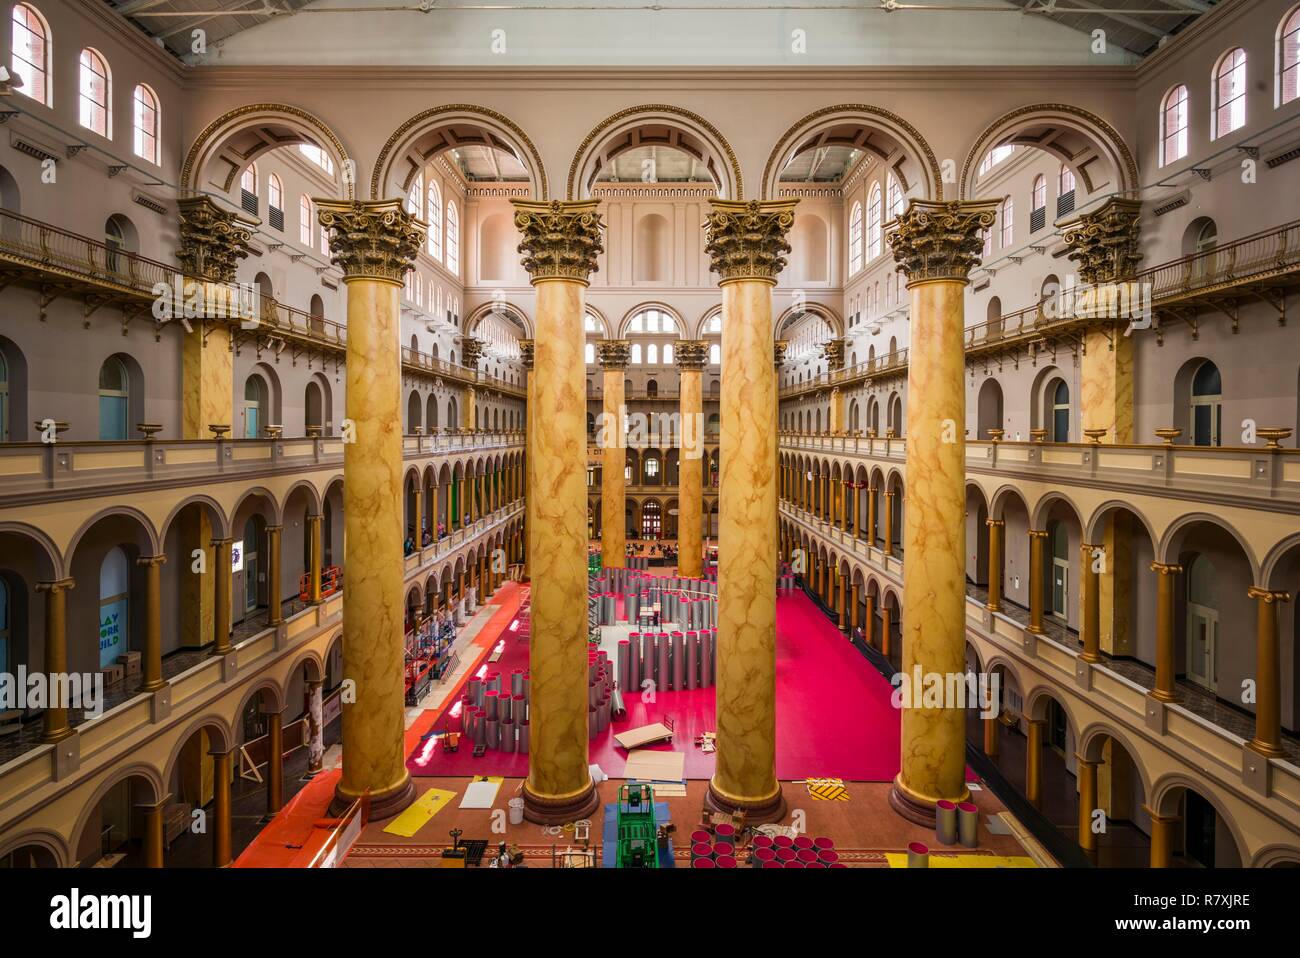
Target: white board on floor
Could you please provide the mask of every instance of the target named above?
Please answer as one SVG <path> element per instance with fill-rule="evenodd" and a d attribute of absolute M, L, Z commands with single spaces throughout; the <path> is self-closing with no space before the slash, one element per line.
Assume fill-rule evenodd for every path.
<path fill-rule="evenodd" d="M 469 784 L 459 805 L 463 809 L 491 809 L 501 785 L 501 781 L 477 781 Z"/>

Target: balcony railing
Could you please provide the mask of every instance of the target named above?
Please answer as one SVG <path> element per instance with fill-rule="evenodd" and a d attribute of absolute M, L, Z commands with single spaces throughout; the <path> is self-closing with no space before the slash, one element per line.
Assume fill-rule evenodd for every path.
<path fill-rule="evenodd" d="M 157 284 L 173 285 L 181 267 L 154 260 L 6 210 L 0 210 L 0 260 L 43 271 L 50 271 L 136 298 L 153 301 Z M 347 347 L 347 326 L 287 305 L 265 295 L 259 297 L 256 322 L 247 322 L 240 327 L 248 332 L 265 331 L 263 327 L 295 339 L 337 350 Z M 482 372 L 442 361 L 418 351 L 403 347 L 402 360 L 410 368 L 431 372 L 464 382 L 486 386 L 515 396 L 524 396 L 522 387 Z"/>
<path fill-rule="evenodd" d="M 240 475 L 278 470 L 303 471 L 343 466 L 343 441 L 338 436 L 270 439 L 78 441 L 0 443 L 0 475 L 5 475 L 0 507 L 33 498 L 33 494 L 79 490 L 109 493 L 115 488 L 132 486 L 144 482 L 169 483 L 216 482 L 237 479 Z M 483 451 L 523 446 L 523 432 L 459 432 L 451 434 L 404 436 L 404 458 L 408 460 L 465 451 Z"/>
<path fill-rule="evenodd" d="M 1149 288 L 1153 309 L 1197 296 L 1293 272 L 1300 268 L 1300 219 L 1208 250 L 1149 267 L 1131 279 L 1141 289 Z M 976 352 L 1044 335 L 1059 329 L 1090 322 L 1089 318 L 1039 303 L 1003 315 L 992 320 L 966 326 L 965 347 L 968 352 Z M 867 362 L 824 373 L 804 382 L 788 385 L 780 391 L 785 398 L 843 383 L 906 370 L 908 351 L 904 348 Z"/>

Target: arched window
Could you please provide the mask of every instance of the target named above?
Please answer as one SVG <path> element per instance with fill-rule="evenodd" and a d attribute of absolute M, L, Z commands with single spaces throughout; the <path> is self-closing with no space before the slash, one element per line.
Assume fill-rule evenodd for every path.
<path fill-rule="evenodd" d="M 633 343 L 630 352 L 630 362 L 633 364 L 642 364 L 642 348 L 640 343 Z"/>
<path fill-rule="evenodd" d="M 256 163 L 251 163 L 242 173 L 240 178 L 241 208 L 246 212 L 254 216 L 259 215 L 259 177 Z"/>
<path fill-rule="evenodd" d="M 1063 163 L 1060 168 L 1058 180 L 1057 217 L 1062 216 L 1073 211 L 1075 207 L 1075 176 L 1068 166 Z"/>
<path fill-rule="evenodd" d="M 664 365 L 671 365 L 673 362 L 673 346 L 670 342 L 663 345 L 663 350 L 662 361 Z"/>
<path fill-rule="evenodd" d="M 154 164 L 159 164 L 158 144 L 160 121 L 158 98 L 147 85 L 140 84 L 135 87 L 133 98 L 133 127 L 134 133 L 133 148 L 136 155 Z"/>
<path fill-rule="evenodd" d="M 304 194 L 300 196 L 299 212 L 300 220 L 299 240 L 301 244 L 308 247 L 312 247 L 313 229 L 313 216 L 312 203 L 308 195 Z"/>
<path fill-rule="evenodd" d="M 1277 97 L 1277 105 L 1284 105 L 1297 98 L 1300 93 L 1300 7 L 1296 7 L 1283 21 L 1278 32 L 1278 42 L 1277 59 L 1278 64 Z"/>
<path fill-rule="evenodd" d="M 244 438 L 257 438 L 260 430 L 264 424 L 263 420 L 266 414 L 268 406 L 267 388 L 263 379 L 256 375 L 250 375 L 246 380 L 244 392 Z"/>
<path fill-rule="evenodd" d="M 1014 145 L 1002 145 L 994 148 L 987 153 L 981 162 L 978 172 L 981 176 L 988 172 L 994 167 L 1007 159 L 1013 154 L 1015 149 Z"/>
<path fill-rule="evenodd" d="M 1246 54 L 1243 48 L 1236 48 L 1223 56 L 1216 66 L 1213 87 L 1213 138 L 1219 138 L 1243 127 L 1246 121 Z"/>
<path fill-rule="evenodd" d="M 454 275 L 459 275 L 459 228 L 457 207 L 454 201 L 449 200 L 446 207 L 445 242 L 447 269 Z"/>
<path fill-rule="evenodd" d="M 882 199 L 880 187 L 878 183 L 873 186 L 869 200 L 867 216 L 867 244 L 866 261 L 870 262 L 881 253 L 881 233 Z"/>
<path fill-rule="evenodd" d="M 1069 388 L 1064 380 L 1057 380 L 1051 396 L 1051 411 L 1052 411 L 1050 440 L 1056 442 L 1069 442 L 1071 413 Z"/>
<path fill-rule="evenodd" d="M 904 209 L 904 195 L 896 178 L 891 172 L 887 179 L 887 218 L 891 220 L 901 215 Z"/>
<path fill-rule="evenodd" d="M 584 362 L 589 365 L 596 363 L 596 349 L 595 344 L 591 342 L 587 342 L 584 347 Z"/>
<path fill-rule="evenodd" d="M 851 276 L 862 268 L 863 240 L 863 212 L 860 202 L 854 202 L 851 212 L 849 224 L 849 270 Z"/>
<path fill-rule="evenodd" d="M 99 609 L 98 614 L 99 664 L 101 668 L 115 665 L 118 658 L 128 650 L 130 630 L 129 625 L 129 598 L 130 562 L 124 550 L 118 545 L 107 552 L 101 564 L 99 580 Z"/>
<path fill-rule="evenodd" d="M 710 365 L 720 365 L 720 345 L 716 343 L 710 345 L 709 350 L 709 361 Z"/>
<path fill-rule="evenodd" d="M 424 184 L 423 173 L 418 173 L 412 183 L 408 191 L 406 202 L 406 210 L 412 216 L 418 218 L 422 211 L 421 203 L 424 196 Z"/>
<path fill-rule="evenodd" d="M 1046 177 L 1040 174 L 1034 179 L 1031 196 L 1031 222 L 1030 229 L 1032 233 L 1044 228 L 1045 224 L 1046 204 Z"/>
<path fill-rule="evenodd" d="M 50 31 L 41 14 L 34 7 L 20 2 L 13 7 L 11 41 L 12 50 L 11 65 L 12 72 L 22 81 L 17 91 L 45 105 L 50 106 L 49 59 Z"/>
<path fill-rule="evenodd" d="M 441 260 L 443 244 L 442 233 L 442 207 L 440 190 L 437 182 L 431 179 L 427 188 L 426 202 L 428 228 L 427 241 L 427 253 L 436 260 Z"/>
<path fill-rule="evenodd" d="M 1222 397 L 1221 374 L 1214 362 L 1206 361 L 1197 370 L 1192 380 L 1191 399 L 1192 443 L 1198 446 L 1221 446 L 1222 408 Z"/>
<path fill-rule="evenodd" d="M 117 356 L 107 358 L 101 367 L 99 375 L 99 440 L 124 440 L 128 438 L 129 378 L 125 365 Z"/>
<path fill-rule="evenodd" d="M 111 83 L 109 67 L 103 56 L 90 47 L 81 51 L 79 70 L 79 121 L 82 126 L 106 138 L 111 138 Z"/>
<path fill-rule="evenodd" d="M 281 179 L 275 173 L 271 173 L 268 178 L 268 210 L 272 227 L 283 231 L 283 187 Z"/>
<path fill-rule="evenodd" d="M 127 217 L 121 214 L 114 214 L 105 222 L 106 268 L 115 272 L 123 270 L 126 263 L 119 254 L 134 252 L 137 246 L 137 236 L 134 226 Z"/>
<path fill-rule="evenodd" d="M 658 365 L 658 345 L 655 343 L 649 343 L 646 348 L 646 360 L 648 364 L 654 365 Z"/>
<path fill-rule="evenodd" d="M 302 143 L 299 147 L 299 152 L 310 161 L 332 176 L 334 172 L 334 165 L 333 160 L 321 147 L 314 144 Z"/>
<path fill-rule="evenodd" d="M 1008 196 L 1004 199 L 1001 209 L 1001 248 L 1006 249 L 1012 246 L 1014 239 L 1014 206 L 1012 197 Z"/>
<path fill-rule="evenodd" d="M 711 318 L 710 323 L 709 321 L 707 332 L 714 333 L 712 332 L 721 333 L 722 329 L 721 313 Z"/>
<path fill-rule="evenodd" d="M 1160 165 L 1166 165 L 1185 157 L 1188 152 L 1188 88 L 1184 85 L 1178 85 L 1168 92 L 1162 104 L 1160 119 L 1162 135 L 1161 144 Z"/>

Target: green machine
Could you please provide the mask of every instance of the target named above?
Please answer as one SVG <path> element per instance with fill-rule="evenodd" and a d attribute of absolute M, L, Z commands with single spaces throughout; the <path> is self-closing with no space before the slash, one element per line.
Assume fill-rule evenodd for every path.
<path fill-rule="evenodd" d="M 626 784 L 620 787 L 617 811 L 616 868 L 654 869 L 659 867 L 657 829 L 654 817 L 654 795 L 652 787 L 647 784 Z"/>

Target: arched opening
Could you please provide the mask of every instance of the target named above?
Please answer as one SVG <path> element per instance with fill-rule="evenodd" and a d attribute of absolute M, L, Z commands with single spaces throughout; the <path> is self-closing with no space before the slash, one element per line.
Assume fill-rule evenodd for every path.
<path fill-rule="evenodd" d="M 991 438 L 991 430 L 1003 428 L 1003 391 L 997 380 L 989 378 L 981 384 L 977 399 L 977 419 L 976 438 L 987 439 Z"/>

